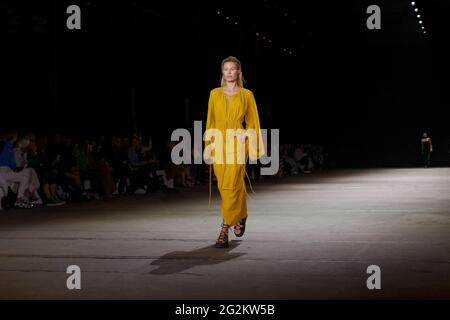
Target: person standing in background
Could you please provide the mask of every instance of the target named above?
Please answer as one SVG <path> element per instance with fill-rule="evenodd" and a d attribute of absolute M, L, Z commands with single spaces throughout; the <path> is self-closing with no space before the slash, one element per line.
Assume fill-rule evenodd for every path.
<path fill-rule="evenodd" d="M 433 152 L 433 148 L 431 139 L 425 131 L 422 135 L 421 142 L 421 152 L 423 164 L 425 168 L 429 167 L 431 164 L 431 153 Z"/>

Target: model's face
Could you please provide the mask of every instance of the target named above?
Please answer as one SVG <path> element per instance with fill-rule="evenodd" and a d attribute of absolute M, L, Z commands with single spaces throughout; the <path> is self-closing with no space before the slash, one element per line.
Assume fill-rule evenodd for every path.
<path fill-rule="evenodd" d="M 240 71 L 237 64 L 234 62 L 226 62 L 223 67 L 223 70 L 222 70 L 224 78 L 227 82 L 234 82 L 238 79 L 240 72 Z"/>
<path fill-rule="evenodd" d="M 427 133 L 423 133 L 423 138 L 427 138 Z"/>

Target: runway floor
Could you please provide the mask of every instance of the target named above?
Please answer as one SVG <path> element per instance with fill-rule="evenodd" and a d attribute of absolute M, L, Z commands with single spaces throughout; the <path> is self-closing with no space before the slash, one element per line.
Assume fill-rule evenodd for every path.
<path fill-rule="evenodd" d="M 220 201 L 217 190 L 213 191 L 212 207 L 208 209 L 208 186 L 201 186 L 171 194 L 159 193 L 53 207 L 0 211 L 0 299 L 432 299 L 450 299 L 450 168 L 406 168 L 402 169 L 374 169 L 340 170 L 292 177 L 264 179 L 254 184 L 255 194 L 250 194 L 248 201 L 249 217 L 244 238 L 236 238 L 230 233 L 231 246 L 227 249 L 217 249 L 213 247 L 220 228 Z M 78 265 L 81 270 L 81 290 L 67 290 L 68 265 Z M 379 265 L 381 273 L 381 290 L 369 290 L 366 285 L 369 265 Z"/>

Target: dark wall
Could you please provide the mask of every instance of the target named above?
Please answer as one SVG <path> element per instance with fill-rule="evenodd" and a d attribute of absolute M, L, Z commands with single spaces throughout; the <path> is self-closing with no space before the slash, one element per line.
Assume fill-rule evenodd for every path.
<path fill-rule="evenodd" d="M 310 142 L 326 145 L 336 164 L 349 166 L 412 165 L 416 163 L 421 131 L 429 131 L 435 142 L 436 156 L 442 165 L 448 163 L 449 135 L 447 122 L 449 101 L 445 85 L 448 72 L 448 50 L 445 45 L 446 35 L 443 31 L 445 2 L 431 1 L 423 4 L 425 20 L 430 36 L 425 38 L 417 28 L 417 22 L 409 7 L 411 1 L 382 1 L 382 30 L 370 31 L 365 26 L 367 1 L 305 3 L 296 7 L 288 1 L 211 2 L 199 4 L 186 1 L 92 1 L 41 1 L 29 2 L 11 1 L 1 6 L 2 23 L 1 32 L 6 54 L 5 72 L 7 83 L 1 102 L 3 126 L 52 132 L 56 130 L 93 134 L 121 134 L 137 129 L 166 140 L 174 128 L 183 127 L 191 128 L 194 120 L 205 120 L 209 90 L 219 85 L 221 60 L 228 55 L 235 55 L 241 59 L 247 87 L 254 91 L 264 128 L 280 128 L 282 142 Z M 66 29 L 66 6 L 77 3 L 82 8 L 82 29 L 75 31 Z M 257 31 L 274 40 L 270 44 L 255 35 Z M 284 48 L 295 51 L 296 56 L 285 54 Z"/>

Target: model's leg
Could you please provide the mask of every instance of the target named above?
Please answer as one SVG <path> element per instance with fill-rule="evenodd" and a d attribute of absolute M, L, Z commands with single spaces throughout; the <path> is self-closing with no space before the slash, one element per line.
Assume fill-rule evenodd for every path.
<path fill-rule="evenodd" d="M 228 246 L 228 234 L 230 225 L 223 223 L 222 222 L 222 227 L 218 238 L 215 245 L 216 248 L 227 248 Z"/>
<path fill-rule="evenodd" d="M 247 216 L 246 217 L 239 222 L 239 223 L 234 226 L 234 234 L 238 237 L 242 237 L 244 235 L 246 226 Z"/>
<path fill-rule="evenodd" d="M 424 167 L 428 167 L 429 152 L 425 151 L 424 154 L 423 159 L 423 163 Z"/>
<path fill-rule="evenodd" d="M 245 183 L 245 169 L 244 165 L 226 165 L 225 171 L 222 184 L 220 190 L 222 201 L 221 207 L 223 219 L 225 223 L 232 226 L 237 224 L 247 216 L 246 194 Z"/>

